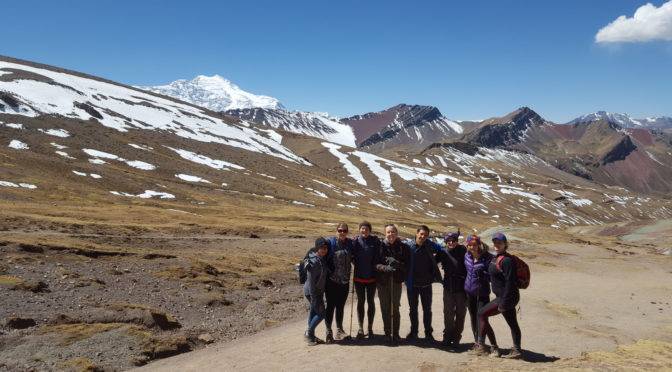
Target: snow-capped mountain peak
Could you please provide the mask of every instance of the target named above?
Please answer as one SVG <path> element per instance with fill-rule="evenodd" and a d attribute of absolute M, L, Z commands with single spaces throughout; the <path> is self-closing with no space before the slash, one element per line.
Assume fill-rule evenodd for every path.
<path fill-rule="evenodd" d="M 208 76 L 204 75 L 199 75 L 190 80 L 182 79 L 177 80 L 165 85 L 155 86 L 138 86 L 138 88 L 173 97 L 215 111 L 224 111 L 234 109 L 257 108 L 268 108 L 272 109 L 283 108 L 283 105 L 275 98 L 263 95 L 258 95 L 245 91 L 235 84 L 219 75 Z"/>
<path fill-rule="evenodd" d="M 613 123 L 617 124 L 623 128 L 642 127 L 642 124 L 640 120 L 632 118 L 630 115 L 623 113 L 613 113 L 605 111 L 599 111 L 584 115 L 576 119 L 572 120 L 569 124 L 583 123 L 601 120 L 606 120 Z"/>

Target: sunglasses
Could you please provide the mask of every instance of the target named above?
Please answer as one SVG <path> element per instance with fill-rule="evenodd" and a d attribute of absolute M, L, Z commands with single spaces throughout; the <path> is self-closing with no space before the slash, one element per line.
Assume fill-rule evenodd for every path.
<path fill-rule="evenodd" d="M 340 233 L 346 233 L 349 231 L 347 230 L 341 229 L 337 229 L 337 232 Z"/>

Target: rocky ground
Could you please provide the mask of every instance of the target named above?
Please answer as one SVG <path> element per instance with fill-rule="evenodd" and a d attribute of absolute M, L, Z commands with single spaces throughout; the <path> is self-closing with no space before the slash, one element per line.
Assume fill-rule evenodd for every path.
<path fill-rule="evenodd" d="M 305 238 L 265 238 L 186 233 L 182 234 L 132 233 L 101 229 L 79 233 L 57 231 L 32 227 L 25 230 L 5 229 L 0 242 L 0 295 L 3 299 L 0 309 L 0 370 L 124 370 L 156 359 L 199 348 L 208 343 L 235 339 L 273 326 L 304 311 L 305 306 L 293 267 L 296 260 L 311 243 Z"/>

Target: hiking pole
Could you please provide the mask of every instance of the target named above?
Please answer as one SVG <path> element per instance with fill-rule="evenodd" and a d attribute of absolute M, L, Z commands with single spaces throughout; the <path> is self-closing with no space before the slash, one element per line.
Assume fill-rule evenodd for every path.
<path fill-rule="evenodd" d="M 354 295 L 355 289 L 354 274 L 353 272 L 352 282 L 351 301 L 351 315 L 350 320 L 349 339 L 352 339 L 352 335 L 351 337 L 352 331 L 353 322 L 354 302 Z"/>
<path fill-rule="evenodd" d="M 390 331 L 391 341 L 394 342 L 394 333 L 395 335 L 394 326 L 394 279 L 393 274 L 394 273 L 390 274 L 390 281 L 391 285 L 390 290 L 391 295 L 390 298 L 390 315 L 391 319 L 390 324 Z"/>

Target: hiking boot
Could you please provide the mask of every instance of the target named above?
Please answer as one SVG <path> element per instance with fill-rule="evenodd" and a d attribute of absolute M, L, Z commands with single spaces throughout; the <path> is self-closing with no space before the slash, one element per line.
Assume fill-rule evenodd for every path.
<path fill-rule="evenodd" d="M 347 335 L 342 328 L 338 328 L 337 330 L 336 337 L 337 340 L 342 340 L 347 337 Z"/>
<path fill-rule="evenodd" d="M 362 340 L 366 337 L 365 336 L 364 332 L 362 328 L 360 328 L 357 333 L 356 338 L 358 340 Z"/>
<path fill-rule="evenodd" d="M 375 335 L 374 336 L 373 329 L 370 327 L 368 330 L 367 336 L 366 336 L 369 340 L 373 339 Z"/>
<path fill-rule="evenodd" d="M 509 353 L 503 356 L 503 358 L 510 359 L 520 359 L 522 358 L 522 354 L 521 350 L 517 348 L 513 348 Z"/>
<path fill-rule="evenodd" d="M 330 344 L 334 343 L 333 333 L 332 330 L 327 330 L 325 341 L 326 344 Z"/>
<path fill-rule="evenodd" d="M 308 339 L 307 344 L 309 346 L 313 346 L 324 343 L 324 341 L 323 341 L 317 337 L 313 336 L 313 337 Z"/>
<path fill-rule="evenodd" d="M 497 358 L 501 357 L 501 353 L 500 349 L 496 346 L 491 346 L 491 348 L 489 356 L 493 358 Z"/>
<path fill-rule="evenodd" d="M 477 356 L 484 356 L 488 355 L 489 352 L 487 347 L 481 344 L 478 343 L 474 345 L 474 347 L 470 350 L 470 354 Z"/>

